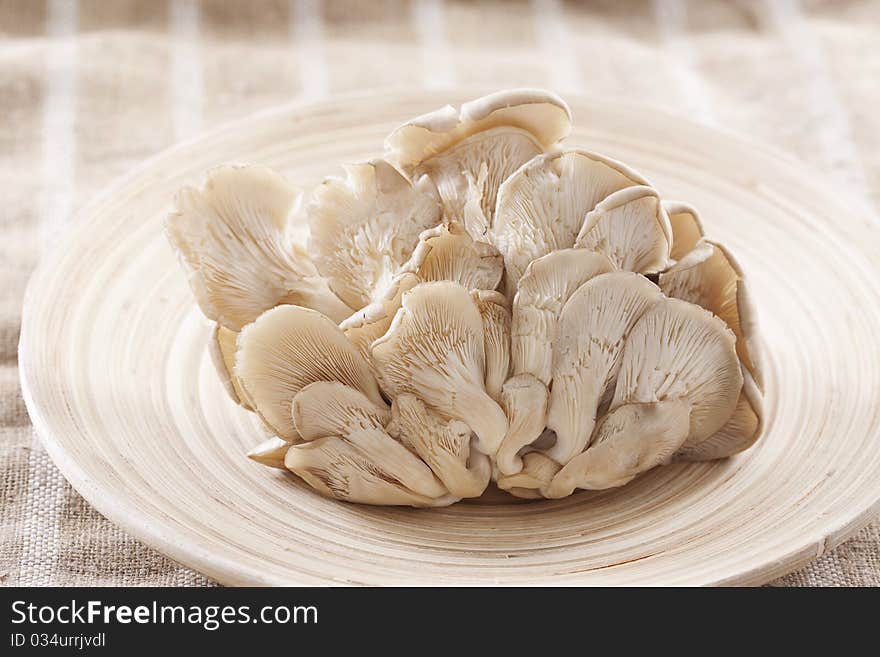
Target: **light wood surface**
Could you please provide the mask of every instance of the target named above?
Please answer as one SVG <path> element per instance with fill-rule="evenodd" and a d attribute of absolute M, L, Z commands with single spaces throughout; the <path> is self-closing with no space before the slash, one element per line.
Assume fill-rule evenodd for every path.
<path fill-rule="evenodd" d="M 259 162 L 276 168 L 306 187 L 339 170 L 339 163 L 379 155 L 384 136 L 402 119 L 479 93 L 399 93 L 285 107 L 252 117 L 156 157 L 114 185 L 81 212 L 78 223 L 33 276 L 26 298 L 19 356 L 24 393 L 34 424 L 64 475 L 103 514 L 160 551 L 227 584 L 759 584 L 786 573 L 840 543 L 880 511 L 880 276 L 875 262 L 880 250 L 879 224 L 816 174 L 761 146 L 640 106 L 602 99 L 569 97 L 576 126 L 567 142 L 609 154 L 641 170 L 667 198 L 686 200 L 700 209 L 708 236 L 730 247 L 749 276 L 762 327 L 766 374 L 766 434 L 756 447 L 728 461 L 706 464 L 679 464 L 656 469 L 623 488 L 523 504 L 495 497 L 433 510 L 364 507 L 323 499 L 291 476 L 261 467 L 243 454 L 264 437 L 253 417 L 233 404 L 218 381 L 205 346 L 211 329 L 195 306 L 184 275 L 162 233 L 162 221 L 177 187 L 198 183 L 205 169 L 224 162 Z"/>

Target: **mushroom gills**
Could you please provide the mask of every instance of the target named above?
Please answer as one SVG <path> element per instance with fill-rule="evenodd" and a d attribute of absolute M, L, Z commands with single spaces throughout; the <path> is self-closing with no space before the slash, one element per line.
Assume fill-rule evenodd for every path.
<path fill-rule="evenodd" d="M 358 429 L 381 429 L 390 421 L 391 415 L 390 410 L 385 404 L 379 405 L 369 399 L 361 391 L 336 381 L 319 381 L 303 387 L 293 398 L 291 412 L 295 428 L 303 440 L 308 441 L 330 435 L 347 435 Z"/>
<path fill-rule="evenodd" d="M 502 386 L 507 378 L 510 366 L 510 347 L 511 317 L 506 297 L 496 291 L 478 290 L 473 290 L 471 295 L 480 313 L 482 320 L 484 337 L 485 371 L 484 382 L 487 394 L 498 403 L 502 393 Z"/>
<path fill-rule="evenodd" d="M 417 274 L 419 279 L 426 282 L 439 281 L 451 281 L 459 283 L 467 289 L 494 290 L 500 282 L 503 271 L 503 261 L 497 250 L 488 243 L 473 240 L 458 223 L 440 225 L 421 234 L 416 248 L 403 270 Z"/>

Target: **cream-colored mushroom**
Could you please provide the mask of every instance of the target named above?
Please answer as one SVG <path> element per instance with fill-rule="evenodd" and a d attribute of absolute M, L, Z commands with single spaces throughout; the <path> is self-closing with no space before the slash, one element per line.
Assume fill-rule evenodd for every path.
<path fill-rule="evenodd" d="M 649 403 L 630 403 L 622 405 L 603 417 L 596 429 L 596 435 L 590 447 L 570 460 L 541 491 L 547 498 L 558 498 L 570 495 L 575 488 L 590 489 L 602 489 L 624 485 L 641 473 L 667 461 L 682 444 L 688 433 L 691 405 L 687 399 L 679 398 Z"/>
<path fill-rule="evenodd" d="M 247 410 L 254 410 L 246 397 L 246 393 L 234 373 L 235 355 L 237 348 L 237 339 L 238 333 L 230 330 L 219 324 L 215 324 L 209 343 L 209 353 L 219 378 L 226 391 L 235 402 Z"/>
<path fill-rule="evenodd" d="M 471 294 L 475 304 L 482 318 L 484 339 L 485 365 L 485 371 L 484 382 L 486 391 L 495 401 L 499 401 L 503 385 L 507 378 L 510 366 L 510 338 L 511 316 L 506 297 L 499 292 L 486 290 L 473 290 Z"/>
<path fill-rule="evenodd" d="M 603 199 L 614 192 L 631 186 L 649 184 L 642 176 L 621 163 L 597 154 L 581 150 L 567 150 L 538 156 L 521 167 L 502 184 L 498 192 L 497 207 L 490 232 L 491 240 L 504 257 L 506 272 L 506 294 L 512 296 L 522 275 L 530 262 L 552 251 L 572 247 L 588 213 Z"/>
<path fill-rule="evenodd" d="M 321 313 L 297 306 L 282 305 L 265 312 L 254 322 L 245 327 L 239 337 L 235 371 L 256 411 L 278 436 L 291 441 L 299 441 L 300 437 L 294 426 L 291 410 L 292 399 L 307 385 L 319 381 L 340 381 L 364 393 L 374 403 L 382 407 L 384 402 L 369 366 L 355 346 L 350 343 L 335 323 Z"/>
<path fill-rule="evenodd" d="M 458 419 L 470 426 L 478 438 L 477 448 L 485 454 L 494 455 L 507 430 L 507 420 L 501 408 L 486 392 L 484 381 L 485 356 L 483 328 L 481 316 L 468 291 L 457 283 L 443 281 L 418 285 L 403 296 L 403 303 L 386 334 L 372 344 L 372 355 L 383 388 L 391 399 L 405 393 L 414 394 L 445 419 Z"/>
<path fill-rule="evenodd" d="M 404 393 L 394 399 L 392 407 L 393 418 L 388 427 L 389 434 L 420 456 L 442 482 L 453 496 L 460 498 L 478 497 L 486 489 L 492 473 L 491 462 L 486 455 L 471 449 L 471 429 L 464 423 L 458 420 L 443 420 L 429 410 L 416 396 Z"/>
<path fill-rule="evenodd" d="M 281 469 L 285 469 L 284 458 L 289 448 L 291 447 L 291 443 L 279 437 L 272 437 L 257 445 L 247 453 L 248 457 L 261 464 L 270 467 Z"/>
<path fill-rule="evenodd" d="M 184 188 L 177 196 L 175 210 L 166 220 L 166 232 L 189 274 L 190 285 L 204 314 L 230 330 L 237 331 L 254 320 L 264 311 L 280 304 L 294 304 L 316 309 L 338 322 L 351 314 L 352 310 L 331 291 L 304 249 L 294 243 L 289 218 L 298 208 L 302 194 L 271 169 L 260 166 L 223 166 L 209 172 L 203 189 Z"/>
<path fill-rule="evenodd" d="M 569 299 L 562 310 L 553 347 L 553 382 L 550 397 L 547 426 L 556 432 L 557 442 L 544 452 L 559 464 L 565 464 L 589 444 L 597 416 L 607 405 L 621 362 L 627 336 L 645 312 L 664 297 L 659 289 L 643 276 L 630 272 L 612 272 L 597 276 L 581 286 Z"/>
<path fill-rule="evenodd" d="M 736 406 L 743 380 L 735 348 L 735 337 L 722 320 L 696 305 L 677 299 L 664 298 L 647 310 L 630 333 L 623 350 L 623 356 L 611 406 L 612 410 L 627 403 L 648 403 L 684 397 L 691 405 L 689 432 L 686 437 L 689 442 L 701 442 L 719 430 L 731 417 Z"/>
<path fill-rule="evenodd" d="M 547 386 L 531 374 L 525 373 L 511 377 L 504 383 L 501 395 L 501 402 L 507 416 L 509 425 L 508 431 L 496 455 L 496 464 L 502 474 L 511 475 L 520 471 L 523 466 L 519 453 L 521 449 L 535 442 L 545 429 L 549 396 Z"/>
<path fill-rule="evenodd" d="M 522 461 L 523 465 L 521 470 L 515 474 L 498 477 L 497 486 L 515 496 L 527 499 L 539 499 L 543 497 L 542 491 L 550 484 L 554 477 L 560 470 L 561 466 L 553 460 L 538 452 L 529 452 L 523 456 Z"/>
<path fill-rule="evenodd" d="M 729 251 L 717 243 L 703 239 L 693 249 L 666 272 L 659 276 L 659 285 L 666 295 L 696 304 L 710 311 L 722 319 L 737 337 L 737 353 L 744 366 L 752 376 L 759 390 L 763 390 L 763 378 L 761 369 L 756 317 L 741 267 Z"/>
<path fill-rule="evenodd" d="M 389 284 L 410 256 L 424 230 L 437 225 L 441 219 L 441 204 L 433 183 L 425 177 L 418 178 L 412 184 L 388 163 L 381 159 L 347 166 L 345 179 L 327 178 L 315 191 L 308 210 L 310 232 L 309 247 L 318 269 L 326 278 L 331 289 L 349 306 L 356 309 L 382 299 Z"/>
<path fill-rule="evenodd" d="M 385 404 L 379 405 L 369 399 L 360 391 L 337 381 L 319 381 L 303 387 L 293 399 L 291 412 L 295 428 L 303 440 L 308 441 L 326 436 L 335 435 L 345 436 L 359 429 L 382 428 L 391 420 L 390 410 Z"/>
<path fill-rule="evenodd" d="M 656 190 L 648 186 L 633 186 L 612 193 L 587 214 L 580 232 L 576 238 L 575 246 L 604 253 L 618 269 L 646 274 L 655 274 L 665 269 L 670 264 L 670 249 L 672 241 L 672 230 L 667 216 Z"/>
<path fill-rule="evenodd" d="M 503 260 L 497 250 L 486 242 L 475 241 L 458 223 L 440 225 L 421 234 L 418 245 L 409 260 L 404 267 L 405 271 L 417 274 L 422 281 L 454 281 L 469 289 L 494 290 L 500 282 L 503 271 Z"/>
<path fill-rule="evenodd" d="M 763 402 L 761 393 L 748 371 L 743 370 L 743 386 L 734 411 L 731 417 L 720 430 L 700 442 L 686 441 L 673 457 L 673 461 L 706 461 L 727 457 L 750 448 L 759 437 L 762 430 Z"/>
<path fill-rule="evenodd" d="M 566 104 L 556 94 L 532 89 L 519 89 L 495 93 L 463 104 L 459 110 L 449 106 L 412 120 L 395 130 L 386 141 L 387 156 L 406 172 L 415 176 L 427 174 L 436 184 L 442 199 L 447 220 L 462 223 L 475 239 L 485 240 L 494 213 L 498 186 L 522 164 L 551 146 L 567 135 L 570 129 L 570 113 Z"/>
<path fill-rule="evenodd" d="M 422 281 L 418 276 L 410 272 L 402 272 L 396 276 L 387 289 L 383 298 L 373 302 L 355 313 L 340 324 L 340 328 L 348 339 L 354 344 L 368 361 L 370 357 L 370 348 L 373 342 L 384 334 L 388 329 L 397 311 L 401 306 L 402 296 Z"/>
<path fill-rule="evenodd" d="M 679 260 L 696 246 L 697 242 L 705 235 L 701 219 L 696 209 L 691 205 L 677 201 L 663 201 L 663 206 L 669 219 L 673 237 L 670 255 L 673 260 Z"/>
<path fill-rule="evenodd" d="M 513 302 L 511 336 L 511 356 L 514 374 L 530 373 L 546 385 L 550 384 L 552 372 L 552 347 L 556 334 L 558 318 L 564 305 L 574 291 L 584 283 L 597 275 L 610 272 L 615 269 L 606 256 L 584 249 L 561 249 L 540 257 L 529 264 L 519 282 L 519 286 Z"/>
<path fill-rule="evenodd" d="M 330 436 L 291 446 L 285 456 L 285 466 L 303 479 L 316 490 L 326 496 L 352 502 L 381 505 L 404 505 L 420 507 L 449 505 L 459 499 L 448 494 L 445 488 L 422 461 L 381 429 L 357 429 L 344 437 Z"/>

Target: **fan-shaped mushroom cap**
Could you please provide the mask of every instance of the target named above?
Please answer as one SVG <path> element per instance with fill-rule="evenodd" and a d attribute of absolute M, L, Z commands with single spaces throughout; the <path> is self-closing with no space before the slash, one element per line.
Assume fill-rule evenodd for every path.
<path fill-rule="evenodd" d="M 355 346 L 350 343 L 335 323 L 321 313 L 297 306 L 283 305 L 265 312 L 254 322 L 244 328 L 239 337 L 235 371 L 255 409 L 268 425 L 281 437 L 293 441 L 300 440 L 290 412 L 293 398 L 307 385 L 317 381 L 339 381 L 361 391 L 375 404 L 382 406 L 384 402 L 369 366 Z"/>
<path fill-rule="evenodd" d="M 259 444 L 247 453 L 247 456 L 260 464 L 275 468 L 285 469 L 284 458 L 292 444 L 279 437 L 272 437 Z"/>
<path fill-rule="evenodd" d="M 502 387 L 508 375 L 510 364 L 510 336 L 511 316 L 506 297 L 499 292 L 486 290 L 472 290 L 471 295 L 481 316 L 483 324 L 485 360 L 485 373 L 484 382 L 487 393 L 496 401 L 500 400 Z"/>
<path fill-rule="evenodd" d="M 631 272 L 612 272 L 597 276 L 581 286 L 568 300 L 562 310 L 553 347 L 553 384 L 551 389 L 547 426 L 557 433 L 557 442 L 544 453 L 558 463 L 565 464 L 589 444 L 598 413 L 611 393 L 620 365 L 627 336 L 645 312 L 663 298 L 659 289 L 645 277 Z"/>
<path fill-rule="evenodd" d="M 669 265 L 669 257 L 672 238 L 672 230 L 656 190 L 648 186 L 632 186 L 613 193 L 600 202 L 586 217 L 575 242 L 576 247 L 591 249 L 605 254 L 618 269 L 646 274 L 653 274 L 663 270 Z"/>
<path fill-rule="evenodd" d="M 605 255 L 583 249 L 561 249 L 540 257 L 529 264 L 520 280 L 513 304 L 511 335 L 511 349 L 514 374 L 530 373 L 546 385 L 550 383 L 552 372 L 552 345 L 556 335 L 558 318 L 564 304 L 578 287 L 595 276 L 612 271 L 614 267 Z"/>
<path fill-rule="evenodd" d="M 679 201 L 663 201 L 663 206 L 669 219 L 673 237 L 670 256 L 674 260 L 679 260 L 696 246 L 697 242 L 704 236 L 704 230 L 699 215 L 693 206 Z"/>
<path fill-rule="evenodd" d="M 507 416 L 509 424 L 508 431 L 496 455 L 496 464 L 501 473 L 512 476 L 523 468 L 522 460 L 518 454 L 521 449 L 535 442 L 543 432 L 545 427 L 549 394 L 547 386 L 528 372 L 511 377 L 504 383 L 501 395 L 501 402 Z"/>
<path fill-rule="evenodd" d="M 359 429 L 383 428 L 391 418 L 390 410 L 384 403 L 380 406 L 369 399 L 360 391 L 336 381 L 319 381 L 303 387 L 293 399 L 291 412 L 295 428 L 303 440 L 308 441 L 327 436 L 344 436 Z"/>
<path fill-rule="evenodd" d="M 659 285 L 666 295 L 687 301 L 705 308 L 721 318 L 734 333 L 737 339 L 736 347 L 738 356 L 748 372 L 752 375 L 759 390 L 763 389 L 763 378 L 760 366 L 760 355 L 757 337 L 757 321 L 747 286 L 741 268 L 730 252 L 719 244 L 703 239 L 698 245 L 666 272 L 659 276 Z"/>
<path fill-rule="evenodd" d="M 691 404 L 690 427 L 687 440 L 693 443 L 701 442 L 722 428 L 734 412 L 743 382 L 740 366 L 735 350 L 735 337 L 722 320 L 696 305 L 676 299 L 664 298 L 647 310 L 631 331 L 624 347 L 621 365 L 611 406 L 612 410 L 627 403 L 648 403 L 684 397 Z"/>
<path fill-rule="evenodd" d="M 453 223 L 440 225 L 421 234 L 418 245 L 404 268 L 405 271 L 417 274 L 422 281 L 454 281 L 469 289 L 494 290 L 499 284 L 503 271 L 503 262 L 501 256 L 495 248 L 487 243 L 473 240 L 461 226 Z"/>
<path fill-rule="evenodd" d="M 387 431 L 424 460 L 453 496 L 460 498 L 477 497 L 483 493 L 491 477 L 492 467 L 488 456 L 471 449 L 471 429 L 464 423 L 458 420 L 444 421 L 428 410 L 416 396 L 404 393 L 395 398 L 392 405 L 393 418 Z"/>
<path fill-rule="evenodd" d="M 501 408 L 486 392 L 484 384 L 485 353 L 482 318 L 468 291 L 457 283 L 445 281 L 418 285 L 403 296 L 403 303 L 387 333 L 372 344 L 372 356 L 384 389 L 391 399 L 403 393 L 414 394 L 445 419 L 458 419 L 468 424 L 478 437 L 478 449 L 489 455 L 494 454 L 507 430 L 507 420 Z"/>
<path fill-rule="evenodd" d="M 209 353 L 221 382 L 229 395 L 236 403 L 248 410 L 253 410 L 251 404 L 247 401 L 246 394 L 234 372 L 235 358 L 237 347 L 237 333 L 226 328 L 216 323 L 209 342 Z"/>
<path fill-rule="evenodd" d="M 302 247 L 294 244 L 288 219 L 300 203 L 301 193 L 270 169 L 260 166 L 224 166 L 210 171 L 203 189 L 183 188 L 176 199 L 176 210 L 166 219 L 166 232 L 190 275 L 190 285 L 204 314 L 232 331 L 237 331 L 257 318 L 264 311 L 280 304 L 296 304 L 315 309 L 339 322 L 353 312 L 329 288 Z"/>
<path fill-rule="evenodd" d="M 441 506 L 453 503 L 457 498 L 447 494 L 446 490 L 422 461 L 381 429 L 358 429 L 344 437 L 331 436 L 292 446 L 285 455 L 285 466 L 303 479 L 317 491 L 327 496 L 352 502 L 382 505 Z"/>
<path fill-rule="evenodd" d="M 319 271 L 325 276 L 330 287 L 347 305 L 357 309 L 381 298 L 392 279 L 409 257 L 423 231 L 438 224 L 441 219 L 441 205 L 434 186 L 427 178 L 419 178 L 412 184 L 383 159 L 346 166 L 347 178 L 328 178 L 316 189 L 308 210 L 310 232 L 309 247 Z"/>
<path fill-rule="evenodd" d="M 405 169 L 410 169 L 427 159 L 446 150 L 470 136 L 500 126 L 522 129 L 532 135 L 544 148 L 548 148 L 566 136 L 570 132 L 571 115 L 567 104 L 556 94 L 536 89 L 514 89 L 490 94 L 463 104 L 459 110 L 448 105 L 435 111 L 415 118 L 396 129 L 384 142 L 393 162 Z"/>
<path fill-rule="evenodd" d="M 621 405 L 602 418 L 596 430 L 596 436 L 589 448 L 569 461 L 542 491 L 547 498 L 558 498 L 570 495 L 575 488 L 602 489 L 624 485 L 641 473 L 667 461 L 687 437 L 689 429 L 690 404 L 687 399 L 679 398 L 650 403 L 634 403 Z"/>
<path fill-rule="evenodd" d="M 648 185 L 647 181 L 639 174 L 620 163 L 600 155 L 582 150 L 568 150 L 539 156 L 526 163 L 502 184 L 498 192 L 497 207 L 490 233 L 493 242 L 505 258 L 507 295 L 512 297 L 521 276 L 530 262 L 552 251 L 572 247 L 588 213 L 603 199 L 612 193 L 632 185 Z"/>
<path fill-rule="evenodd" d="M 705 461 L 723 458 L 745 450 L 755 443 L 762 431 L 762 417 L 763 413 L 761 393 L 748 371 L 743 370 L 743 385 L 733 414 L 721 429 L 701 442 L 686 441 L 674 456 L 673 461 Z"/>
<path fill-rule="evenodd" d="M 500 476 L 497 481 L 498 487 L 518 497 L 529 499 L 538 499 L 543 497 L 541 491 L 550 484 L 553 478 L 559 471 L 561 466 L 553 460 L 538 452 L 529 452 L 522 457 L 523 466 L 521 470 L 516 474 Z"/>
<path fill-rule="evenodd" d="M 410 272 L 402 272 L 395 277 L 382 299 L 378 300 L 359 310 L 340 324 L 340 328 L 348 339 L 356 346 L 365 358 L 369 361 L 371 343 L 386 333 L 401 303 L 403 295 L 422 281 L 418 276 Z"/>

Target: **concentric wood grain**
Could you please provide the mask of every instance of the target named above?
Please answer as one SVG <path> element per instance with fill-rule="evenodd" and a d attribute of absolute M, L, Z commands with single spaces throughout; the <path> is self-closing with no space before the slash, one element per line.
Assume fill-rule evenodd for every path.
<path fill-rule="evenodd" d="M 229 161 L 265 163 L 307 186 L 338 170 L 339 163 L 377 155 L 386 133 L 402 119 L 475 94 L 402 93 L 283 108 L 248 119 L 155 158 L 112 187 L 81 213 L 80 222 L 34 276 L 27 294 L 19 361 L 28 408 L 49 452 L 74 486 L 103 514 L 168 555 L 227 584 L 451 584 L 455 583 L 644 584 L 760 583 L 793 569 L 842 541 L 880 509 L 880 292 L 877 288 L 880 235 L 877 222 L 790 160 L 744 141 L 646 108 L 602 100 L 570 97 L 576 127 L 569 141 L 623 159 L 653 180 L 665 197 L 686 200 L 700 208 L 709 235 L 731 247 L 750 277 L 766 343 L 767 431 L 762 441 L 747 453 L 721 463 L 672 465 L 651 472 L 622 489 L 578 494 L 562 500 L 520 503 L 494 498 L 432 510 L 364 507 L 322 499 L 295 478 L 250 462 L 243 454 L 263 437 L 255 419 L 227 399 L 205 349 L 210 328 L 195 306 L 184 275 L 162 233 L 162 220 L 177 187 L 197 183 L 206 168 Z"/>

